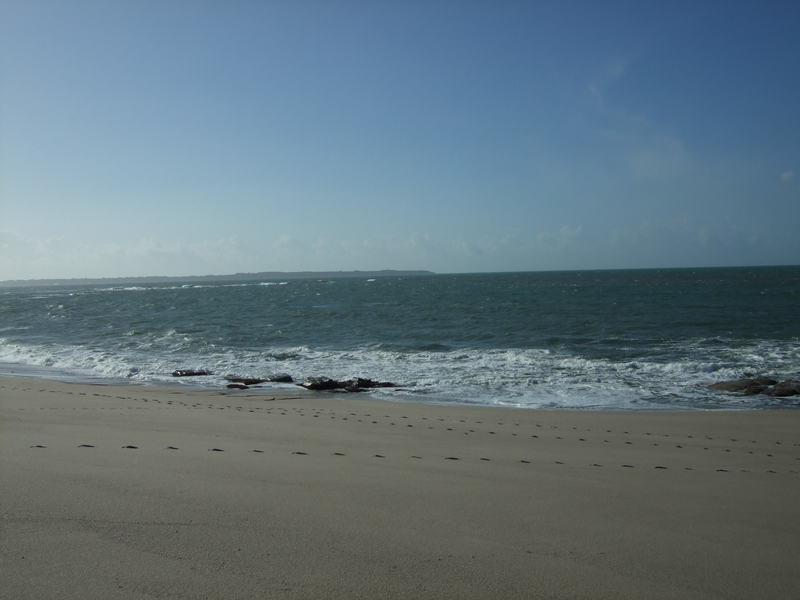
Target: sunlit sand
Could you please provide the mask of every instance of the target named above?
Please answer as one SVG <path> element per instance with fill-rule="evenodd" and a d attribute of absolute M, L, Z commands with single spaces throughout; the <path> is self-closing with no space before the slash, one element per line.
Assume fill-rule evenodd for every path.
<path fill-rule="evenodd" d="M 790 598 L 800 589 L 800 445 L 800 411 L 655 413 L 554 412 L 395 403 L 305 392 L 277 395 L 205 392 L 161 388 L 78 385 L 6 376 L 0 379 L 2 430 L 2 598 Z"/>

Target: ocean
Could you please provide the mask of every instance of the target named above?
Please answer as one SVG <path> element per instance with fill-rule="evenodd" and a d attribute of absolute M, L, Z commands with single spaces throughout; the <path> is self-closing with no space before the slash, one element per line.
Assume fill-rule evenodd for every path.
<path fill-rule="evenodd" d="M 398 387 L 372 390 L 369 395 L 393 401 L 590 410 L 760 409 L 800 407 L 800 397 L 740 396 L 709 390 L 707 383 L 764 374 L 779 379 L 800 379 L 800 267 L 776 267 L 506 273 L 235 281 L 190 284 L 165 282 L 152 285 L 64 285 L 0 288 L 0 372 L 78 381 L 189 386 L 224 390 L 228 376 L 261 377 L 284 373 L 301 383 L 306 377 L 363 378 L 394 382 Z M 175 369 L 209 370 L 210 376 L 179 379 L 171 375 Z M 293 383 L 267 384 L 251 391 L 295 390 Z"/>

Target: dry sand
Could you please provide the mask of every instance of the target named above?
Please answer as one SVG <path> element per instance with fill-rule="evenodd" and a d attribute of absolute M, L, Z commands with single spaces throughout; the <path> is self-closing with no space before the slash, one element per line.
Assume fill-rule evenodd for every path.
<path fill-rule="evenodd" d="M 198 392 L 194 390 L 79 385 L 4 376 L 0 380 L 0 515 L 2 519 L 0 597 L 17 599 L 490 598 L 701 598 L 784 599 L 800 597 L 800 411 L 655 413 L 560 412 L 406 404 L 332 395 Z"/>

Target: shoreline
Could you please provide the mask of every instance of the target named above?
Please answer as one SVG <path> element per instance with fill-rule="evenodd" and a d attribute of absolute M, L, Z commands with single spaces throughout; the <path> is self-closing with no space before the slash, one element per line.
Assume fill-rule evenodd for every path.
<path fill-rule="evenodd" d="M 405 396 L 389 397 L 364 390 L 357 393 L 322 391 L 314 392 L 302 387 L 298 383 L 284 384 L 274 387 L 265 387 L 254 385 L 245 390 L 228 389 L 221 384 L 217 387 L 192 383 L 193 377 L 176 378 L 171 381 L 148 381 L 82 376 L 46 367 L 0 362 L 0 378 L 4 377 L 37 380 L 63 383 L 71 385 L 81 385 L 142 388 L 169 391 L 180 390 L 228 395 L 247 394 L 280 396 L 294 393 L 317 394 L 322 398 L 359 399 L 405 405 L 404 404 L 448 407 L 483 408 L 502 410 L 518 410 L 539 412 L 612 413 L 662 413 L 793 411 L 800 411 L 800 405 L 768 406 L 761 407 L 741 406 L 732 406 L 708 408 L 675 408 L 667 406 L 630 409 L 613 406 L 576 407 L 569 406 L 541 408 L 537 406 L 488 405 L 475 402 L 438 401 L 412 398 Z M 741 396 L 729 394 L 732 403 Z M 716 392 L 720 397 L 724 397 L 725 392 Z"/>
<path fill-rule="evenodd" d="M 394 402 L 358 395 L 238 390 L 205 391 L 196 388 L 70 383 L 27 377 L 0 376 L 0 475 L 3 535 L 0 598 L 488 598 L 788 598 L 800 588 L 800 506 L 800 411 L 575 411 Z"/>

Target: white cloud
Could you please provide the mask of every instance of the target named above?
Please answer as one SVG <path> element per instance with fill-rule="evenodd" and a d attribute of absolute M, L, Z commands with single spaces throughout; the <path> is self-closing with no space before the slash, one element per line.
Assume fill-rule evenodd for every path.
<path fill-rule="evenodd" d="M 611 231 L 598 247 L 598 255 L 603 256 L 613 264 L 623 268 L 677 267 L 690 266 L 723 266 L 769 264 L 788 264 L 796 262 L 800 248 L 800 238 L 788 234 L 782 238 L 786 245 L 777 250 L 771 242 L 775 232 L 756 226 L 742 227 L 724 216 L 715 221 L 701 221 L 686 217 L 669 219 L 645 220 L 635 226 L 620 228 Z"/>
<path fill-rule="evenodd" d="M 65 237 L 40 239 L 31 239 L 4 230 L 0 235 L 0 279 L 82 278 L 151 275 L 186 275 L 224 273 L 235 266 L 252 262 L 247 251 L 237 238 L 201 241 L 194 244 L 143 239 L 131 245 L 82 243 Z"/>
<path fill-rule="evenodd" d="M 625 169 L 632 177 L 640 179 L 660 179 L 689 171 L 694 163 L 694 159 L 681 140 L 639 111 L 633 111 L 610 100 L 610 90 L 627 76 L 633 60 L 614 56 L 594 74 L 588 87 L 592 101 L 589 111 L 590 124 L 588 131 L 590 144 L 600 142 L 601 162 L 610 159 Z"/>
<path fill-rule="evenodd" d="M 517 229 L 471 236 L 440 237 L 424 232 L 416 232 L 406 237 L 378 236 L 361 239 L 310 238 L 304 239 L 284 234 L 254 243 L 246 243 L 235 237 L 215 240 L 201 240 L 194 243 L 141 239 L 129 245 L 115 244 L 83 244 L 66 238 L 28 239 L 10 232 L 0 232 L 0 279 L 90 278 L 163 275 L 172 276 L 268 271 L 358 270 L 395 269 L 426 269 L 439 272 L 546 269 L 559 253 L 575 254 L 571 249 L 583 233 L 583 227 L 564 227 L 557 231 L 533 233 Z"/>
<path fill-rule="evenodd" d="M 632 175 L 640 178 L 653 179 L 688 171 L 692 165 L 692 158 L 680 141 L 669 137 L 657 136 L 648 140 L 640 139 L 636 148 L 627 153 L 627 164 Z"/>
<path fill-rule="evenodd" d="M 617 56 L 608 60 L 593 76 L 587 86 L 591 95 L 595 100 L 598 106 L 602 108 L 605 104 L 607 91 L 610 87 L 624 76 L 632 62 L 632 59 Z"/>
<path fill-rule="evenodd" d="M 556 232 L 541 232 L 537 234 L 536 239 L 539 244 L 548 247 L 556 247 L 563 248 L 572 243 L 583 234 L 583 225 L 579 225 L 577 228 L 571 229 L 566 225 Z"/>
<path fill-rule="evenodd" d="M 773 244 L 776 228 L 760 229 L 755 224 L 740 226 L 724 216 L 712 223 L 687 217 L 674 219 L 644 220 L 635 225 L 602 230 L 592 225 L 568 225 L 550 230 L 518 227 L 471 236 L 439 236 L 419 231 L 405 237 L 377 236 L 360 239 L 312 238 L 304 239 L 287 235 L 247 242 L 235 237 L 189 243 L 143 239 L 127 246 L 116 244 L 94 245 L 78 243 L 67 238 L 29 239 L 11 232 L 0 232 L 0 280 L 19 279 L 118 277 L 157 275 L 174 276 L 269 271 L 424 269 L 442 273 L 457 272 L 516 271 L 768 264 L 797 264 L 800 260 L 800 236 L 783 228 L 780 245 Z"/>

